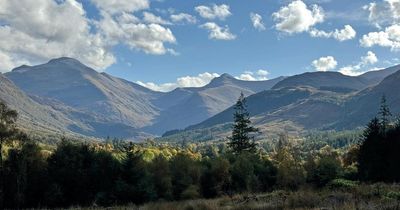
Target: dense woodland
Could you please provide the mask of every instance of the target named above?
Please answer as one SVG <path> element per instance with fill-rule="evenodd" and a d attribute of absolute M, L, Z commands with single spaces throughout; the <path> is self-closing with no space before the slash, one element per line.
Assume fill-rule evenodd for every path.
<path fill-rule="evenodd" d="M 276 190 L 295 191 L 305 186 L 315 189 L 334 187 L 347 187 L 361 183 L 385 182 L 392 183 L 400 181 L 400 152 L 400 120 L 393 117 L 383 97 L 381 108 L 377 117 L 371 120 L 360 137 L 349 134 L 311 135 L 302 140 L 292 138 L 283 134 L 276 141 L 254 142 L 254 133 L 258 132 L 251 125 L 245 99 L 241 96 L 236 105 L 235 121 L 231 137 L 223 142 L 178 145 L 148 141 L 140 144 L 135 144 L 114 140 L 103 142 L 75 143 L 63 138 L 54 150 L 33 140 L 16 128 L 17 113 L 7 107 L 4 103 L 0 103 L 0 134 L 1 148 L 0 171 L 1 175 L 0 208 L 45 208 L 79 206 L 106 206 L 136 204 L 162 200 L 166 201 L 233 196 L 237 194 L 270 192 Z"/>

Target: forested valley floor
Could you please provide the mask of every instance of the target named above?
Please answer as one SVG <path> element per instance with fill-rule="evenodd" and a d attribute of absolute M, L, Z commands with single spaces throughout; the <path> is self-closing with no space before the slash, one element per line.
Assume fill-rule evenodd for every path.
<path fill-rule="evenodd" d="M 251 125 L 246 109 L 244 96 L 237 101 L 232 136 L 225 140 L 208 142 L 190 142 L 172 143 L 148 141 L 138 144 L 130 143 L 118 140 L 108 140 L 104 142 L 73 142 L 63 138 L 55 145 L 49 145 L 31 138 L 16 127 L 17 113 L 0 102 L 0 178 L 0 209 L 21 209 L 25 208 L 44 209 L 60 208 L 115 209 L 400 209 L 400 203 L 400 173 L 400 120 L 392 117 L 383 97 L 381 108 L 377 117 L 371 120 L 363 131 L 333 132 L 316 133 L 300 138 L 295 138 L 282 134 L 279 138 L 256 142 L 252 140 L 251 133 L 258 132 Z"/>

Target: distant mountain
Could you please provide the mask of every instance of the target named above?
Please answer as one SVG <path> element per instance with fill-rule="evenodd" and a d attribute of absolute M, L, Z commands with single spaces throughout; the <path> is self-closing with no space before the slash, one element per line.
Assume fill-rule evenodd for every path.
<path fill-rule="evenodd" d="M 273 132 L 285 130 L 336 129 L 352 129 L 362 126 L 377 114 L 382 95 L 386 95 L 389 104 L 394 113 L 400 114 L 400 95 L 398 91 L 400 88 L 400 66 L 396 66 L 384 70 L 376 71 L 364 74 L 357 77 L 351 77 L 345 76 L 339 73 L 327 72 L 307 73 L 287 78 L 278 83 L 270 90 L 260 92 L 246 98 L 253 123 L 262 130 L 268 128 L 265 132 Z M 184 132 L 189 133 L 200 133 L 204 130 L 213 131 L 213 135 L 217 136 L 226 131 L 222 127 L 229 130 L 229 127 L 223 126 L 232 122 L 234 110 L 233 107 L 229 108 L 214 116 L 196 125 L 189 126 Z M 291 125 L 285 129 L 280 128 Z"/>
<path fill-rule="evenodd" d="M 259 121 L 266 118 L 275 119 L 295 120 L 298 121 L 302 119 L 311 121 L 310 114 L 305 114 L 318 106 L 330 104 L 332 105 L 333 109 L 325 110 L 331 112 L 336 112 L 338 106 L 336 103 L 337 99 L 340 94 L 329 91 L 324 91 L 309 87 L 284 87 L 286 88 L 268 90 L 250 96 L 246 98 L 248 106 L 248 110 L 252 117 L 257 117 Z M 199 124 L 190 127 L 187 129 L 197 129 L 205 128 L 224 123 L 232 122 L 233 118 L 234 108 L 231 107 L 226 110 L 214 116 Z M 307 122 L 303 127 L 310 127 Z M 314 121 L 318 124 L 321 120 Z"/>
<path fill-rule="evenodd" d="M 344 92 L 349 92 L 363 89 L 375 83 L 375 81 L 370 81 L 367 79 L 361 77 L 357 77 L 347 76 L 342 74 L 338 72 L 309 72 L 289 77 L 278 83 L 272 89 L 277 89 L 285 87 L 292 87 L 307 86 L 319 89 L 323 89 Z"/>
<path fill-rule="evenodd" d="M 1 74 L 0 75 L 0 99 L 4 102 L 11 108 L 18 111 L 19 115 L 18 122 L 19 126 L 23 129 L 32 129 L 46 132 L 61 133 L 68 131 L 65 128 L 72 122 L 68 117 L 57 111 L 52 109 L 51 107 L 42 105 L 33 100 L 29 97 L 22 91 L 12 82 Z"/>
<path fill-rule="evenodd" d="M 5 75 L 32 98 L 45 105 L 51 106 L 56 110 L 62 112 L 75 122 L 82 122 L 85 126 L 72 125 L 68 126 L 68 130 L 86 135 L 91 135 L 101 137 L 109 135 L 120 137 L 136 136 L 140 127 L 150 124 L 154 117 L 158 112 L 157 108 L 152 105 L 150 101 L 152 97 L 156 97 L 158 93 L 151 91 L 136 84 L 120 79 L 111 76 L 104 73 L 99 73 L 92 69 L 85 66 L 77 60 L 69 58 L 61 58 L 52 60 L 45 64 L 31 67 L 27 66 L 23 66 L 15 69 Z"/>
<path fill-rule="evenodd" d="M 147 133 L 159 135 L 168 130 L 185 128 L 189 125 L 198 123 L 218 113 L 231 106 L 242 92 L 247 96 L 263 90 L 268 90 L 284 77 L 265 81 L 241 81 L 227 74 L 214 79 L 208 85 L 198 88 L 179 88 L 167 93 L 156 92 L 131 82 L 111 76 L 105 73 L 99 73 L 74 59 L 64 57 L 51 60 L 45 64 L 34 66 L 21 66 L 4 75 L 22 90 L 27 98 L 35 103 L 49 108 L 65 117 L 69 122 L 60 125 L 64 130 L 89 136 L 102 137 L 110 136 L 135 139 L 148 137 Z"/>
<path fill-rule="evenodd" d="M 206 86 L 198 88 L 180 88 L 168 93 L 156 100 L 156 103 L 162 110 L 152 126 L 145 128 L 145 130 L 151 133 L 161 134 L 169 130 L 178 129 L 182 129 L 190 125 L 198 123 L 224 110 L 234 104 L 241 93 L 245 94 L 247 96 L 251 95 L 260 91 L 267 90 L 283 79 L 284 77 L 263 81 L 245 81 L 239 80 L 227 74 L 224 74 L 219 77 L 214 79 Z M 176 103 L 171 104 L 172 101 Z"/>
<path fill-rule="evenodd" d="M 354 127 L 365 124 L 373 117 L 377 116 L 382 96 L 384 96 L 387 98 L 387 102 L 392 112 L 395 116 L 399 116 L 400 112 L 400 70 L 395 73 L 390 75 L 377 85 L 366 89 L 356 94 L 345 104 L 346 112 L 346 116 L 343 120 L 338 122 L 335 126 L 339 128 L 348 127 Z"/>
<path fill-rule="evenodd" d="M 375 113 L 382 93 L 387 94 L 389 102 L 397 113 L 399 81 L 398 71 L 400 66 L 395 66 L 384 70 L 369 72 L 357 77 L 346 76 L 335 72 L 314 72 L 262 81 L 241 81 L 226 73 L 214 79 L 204 87 L 190 88 L 178 88 L 170 92 L 164 93 L 150 90 L 137 84 L 96 71 L 71 58 L 64 57 L 52 60 L 45 64 L 34 66 L 22 66 L 0 76 L 0 98 L 21 113 L 21 125 L 28 128 L 98 137 L 110 136 L 132 139 L 141 139 L 156 135 L 160 135 L 169 130 L 189 128 L 186 130 L 203 129 L 217 126 L 222 133 L 221 125 L 232 122 L 233 105 L 242 92 L 248 97 L 249 110 L 257 126 L 265 129 L 274 122 L 274 127 L 284 124 L 295 130 L 310 129 L 334 129 L 351 128 L 361 125 Z"/>
<path fill-rule="evenodd" d="M 368 83 L 375 85 L 379 83 L 385 78 L 390 75 L 400 70 L 400 65 L 395 65 L 397 66 L 390 67 L 386 69 L 381 70 L 371 71 L 365 73 L 359 76 L 359 77 L 364 79 L 364 80 L 368 81 Z"/>

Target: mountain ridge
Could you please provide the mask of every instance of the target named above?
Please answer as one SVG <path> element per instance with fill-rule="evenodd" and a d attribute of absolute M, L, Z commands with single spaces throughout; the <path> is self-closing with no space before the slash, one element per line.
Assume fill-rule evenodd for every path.
<path fill-rule="evenodd" d="M 364 81 L 366 77 L 374 78 L 364 85 L 366 85 L 364 89 L 348 91 L 338 91 L 334 88 L 328 88 L 321 86 L 313 81 L 304 80 L 303 75 L 316 75 L 312 73 L 298 75 L 291 77 L 289 81 L 300 77 L 299 81 L 285 85 L 279 83 L 270 90 L 260 92 L 246 98 L 251 118 L 255 125 L 261 128 L 267 127 L 271 123 L 275 123 L 274 126 L 279 126 L 279 121 L 284 126 L 288 122 L 302 129 L 353 129 L 363 125 L 377 113 L 382 95 L 387 95 L 389 104 L 392 106 L 395 113 L 400 113 L 400 110 L 396 104 L 400 104 L 400 96 L 395 90 L 400 88 L 400 65 L 371 73 L 357 76 Z M 232 106 L 216 115 L 200 123 L 189 126 L 182 132 L 187 132 L 205 129 L 210 130 L 220 130 L 216 127 L 221 127 L 225 124 L 231 123 L 234 110 Z M 214 135 L 220 135 L 222 131 L 214 131 Z M 383 78 L 383 80 L 376 84 L 377 78 Z M 287 81 L 283 80 L 282 83 L 287 84 Z"/>
<path fill-rule="evenodd" d="M 61 113 L 71 121 L 64 129 L 72 132 L 99 137 L 112 136 L 123 138 L 133 138 L 147 136 L 143 132 L 159 135 L 170 129 L 180 129 L 192 124 L 200 122 L 225 109 L 234 103 L 241 92 L 247 95 L 253 94 L 261 90 L 268 89 L 284 78 L 280 78 L 264 81 L 241 81 L 225 73 L 218 78 L 214 78 L 209 84 L 202 87 L 194 88 L 179 88 L 166 93 L 154 91 L 129 81 L 115 77 L 104 72 L 100 73 L 84 65 L 76 59 L 65 57 L 53 59 L 44 64 L 33 66 L 19 66 L 4 75 L 10 80 L 30 98 L 37 103 Z M 186 114 L 181 112 L 187 110 Z"/>

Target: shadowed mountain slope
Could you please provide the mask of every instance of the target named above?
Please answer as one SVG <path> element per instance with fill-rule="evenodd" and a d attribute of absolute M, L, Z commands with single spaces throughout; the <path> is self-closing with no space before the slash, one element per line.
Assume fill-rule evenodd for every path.
<path fill-rule="evenodd" d="M 208 85 L 198 88 L 180 88 L 167 93 L 153 91 L 134 83 L 114 77 L 105 73 L 100 73 L 84 65 L 75 59 L 63 57 L 63 58 L 54 59 L 45 64 L 34 66 L 21 66 L 4 75 L 11 80 L 33 100 L 41 105 L 50 107 L 68 118 L 72 122 L 63 129 L 86 135 L 101 137 L 110 136 L 128 138 L 134 138 L 146 136 L 143 132 L 154 134 L 161 134 L 167 130 L 184 128 L 192 124 L 198 123 L 218 113 L 231 106 L 242 92 L 247 96 L 263 90 L 268 90 L 284 77 L 265 81 L 244 81 L 238 80 L 227 74 L 213 80 Z"/>

